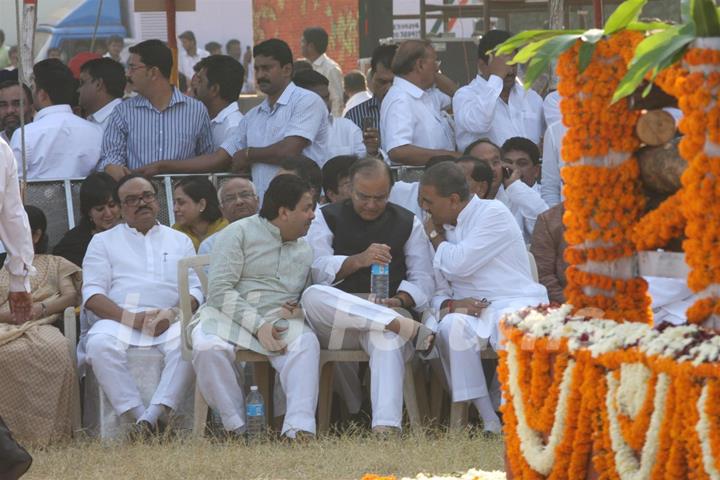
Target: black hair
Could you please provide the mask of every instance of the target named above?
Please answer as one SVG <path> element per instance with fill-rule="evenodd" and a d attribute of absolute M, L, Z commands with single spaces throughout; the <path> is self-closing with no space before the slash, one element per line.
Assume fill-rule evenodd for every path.
<path fill-rule="evenodd" d="M 303 155 L 296 155 L 285 158 L 281 161 L 280 166 L 283 170 L 295 172 L 297 176 L 301 178 L 309 184 L 315 189 L 316 195 L 319 195 L 322 187 L 322 172 L 318 164 L 313 160 Z"/>
<path fill-rule="evenodd" d="M 340 155 L 332 158 L 325 163 L 322 168 L 322 185 L 323 189 L 326 193 L 329 192 L 338 193 L 339 185 L 339 179 L 349 177 L 350 168 L 354 163 L 358 161 L 358 157 L 354 155 Z"/>
<path fill-rule="evenodd" d="M 269 186 L 264 195 L 262 207 L 258 215 L 270 222 L 279 216 L 279 208 L 284 207 L 290 210 L 295 210 L 303 195 L 311 191 L 311 187 L 309 183 L 295 175 L 283 174 L 276 177 L 270 182 Z"/>
<path fill-rule="evenodd" d="M 433 186 L 441 197 L 449 197 L 453 194 L 457 194 L 462 202 L 469 198 L 469 187 L 463 171 L 455 163 L 447 162 L 443 162 L 433 166 L 424 172 L 420 182 L 422 186 Z"/>
<path fill-rule="evenodd" d="M 88 227 L 92 226 L 90 212 L 92 208 L 103 205 L 114 199 L 114 193 L 117 183 L 110 175 L 104 172 L 95 172 L 87 176 L 81 184 L 79 191 L 81 223 Z"/>
<path fill-rule="evenodd" d="M 123 98 L 125 89 L 126 81 L 125 68 L 118 62 L 108 57 L 103 57 L 90 60 L 84 63 L 81 68 L 81 72 L 85 72 L 93 79 L 102 81 L 108 94 L 114 98 Z"/>
<path fill-rule="evenodd" d="M 512 33 L 504 30 L 490 30 L 482 36 L 478 44 L 478 59 L 488 63 L 488 52 L 496 48 L 496 47 L 512 37 Z"/>
<path fill-rule="evenodd" d="M 379 64 L 383 65 L 386 69 L 391 70 L 392 66 L 393 59 L 397 50 L 398 46 L 394 44 L 388 45 L 381 45 L 375 48 L 372 54 L 371 61 L 371 68 L 374 74 L 377 70 L 378 63 Z"/>
<path fill-rule="evenodd" d="M 192 41 L 194 43 L 198 43 L 196 42 L 196 38 L 193 31 L 188 30 L 183 32 L 178 36 L 178 38 L 183 39 L 188 39 Z"/>
<path fill-rule="evenodd" d="M 490 145 L 496 148 L 500 153 L 502 148 L 487 138 L 482 138 L 472 142 L 472 143 L 467 146 L 463 152 L 463 155 L 470 155 L 471 151 L 478 145 L 485 143 Z"/>
<path fill-rule="evenodd" d="M 140 178 L 145 180 L 150 183 L 152 187 L 155 194 L 159 193 L 158 192 L 158 188 L 156 184 L 151 179 L 146 176 L 139 173 L 132 173 L 123 177 L 118 181 L 113 194 L 113 198 L 117 203 L 121 203 L 121 200 L 119 196 L 119 189 L 126 183 L 131 180 L 136 178 Z"/>
<path fill-rule="evenodd" d="M 465 162 L 470 163 L 473 165 L 470 177 L 477 182 L 487 182 L 489 186 L 492 183 L 494 176 L 492 169 L 487 163 L 473 156 L 467 155 L 463 155 L 455 160 L 455 163 Z"/>
<path fill-rule="evenodd" d="M 129 48 L 130 54 L 137 54 L 143 63 L 149 67 L 157 67 L 161 74 L 168 80 L 172 71 L 173 61 L 172 52 L 161 40 L 155 39 L 151 39 L 139 43 Z"/>
<path fill-rule="evenodd" d="M 311 90 L 315 87 L 320 86 L 329 86 L 329 80 L 325 76 L 318 72 L 313 70 L 302 70 L 293 74 L 293 82 L 299 87 Z"/>
<path fill-rule="evenodd" d="M 58 59 L 47 59 L 36 63 L 33 67 L 33 71 L 36 89 L 45 91 L 48 95 L 53 105 L 61 105 L 66 104 L 74 107 L 76 98 L 77 82 L 69 68 Z"/>
<path fill-rule="evenodd" d="M 231 39 L 227 41 L 225 46 L 226 52 L 228 52 L 231 46 L 234 45 L 241 45 L 241 42 L 237 39 Z"/>
<path fill-rule="evenodd" d="M 20 84 L 17 80 L 7 80 L 0 83 L 0 91 L 11 87 L 21 85 L 26 97 L 26 104 L 31 105 L 33 104 L 33 98 L 31 89 L 24 83 Z"/>
<path fill-rule="evenodd" d="M 196 73 L 205 69 L 209 87 L 218 84 L 220 97 L 227 102 L 232 102 L 237 101 L 242 89 L 245 74 L 245 70 L 242 64 L 233 58 L 227 55 L 213 55 L 202 59 L 193 67 Z"/>
<path fill-rule="evenodd" d="M 329 38 L 327 32 L 321 27 L 310 27 L 305 29 L 303 33 L 303 37 L 307 44 L 312 44 L 317 52 L 321 55 L 326 52 L 328 45 Z"/>
<path fill-rule="evenodd" d="M 0 31 L 0 45 L 4 44 L 5 40 L 5 34 L 3 30 L 1 28 Z"/>
<path fill-rule="evenodd" d="M 48 249 L 47 221 L 46 215 L 44 213 L 40 208 L 30 205 L 25 205 L 25 209 L 30 227 L 31 231 L 34 234 L 38 229 L 43 233 L 37 243 L 34 244 L 34 254 L 42 254 L 47 253 Z"/>
<path fill-rule="evenodd" d="M 253 57 L 264 56 L 271 58 L 279 62 L 281 67 L 288 64 L 293 64 L 293 58 L 292 51 L 289 46 L 285 41 L 276 38 L 272 38 L 264 41 L 254 46 L 253 51 Z"/>
<path fill-rule="evenodd" d="M 381 160 L 370 157 L 368 158 L 362 159 L 354 163 L 349 170 L 349 177 L 352 182 L 357 174 L 369 171 L 381 171 L 385 172 L 389 180 L 391 189 L 394 183 L 394 181 L 391 169 L 388 164 Z"/>
<path fill-rule="evenodd" d="M 209 52 L 212 50 L 222 50 L 222 46 L 219 42 L 212 41 L 205 44 L 204 49 Z"/>
<path fill-rule="evenodd" d="M 184 177 L 174 185 L 174 189 L 181 188 L 184 193 L 196 203 L 205 200 L 206 206 L 204 210 L 200 214 L 200 218 L 210 223 L 212 223 L 223 217 L 220 209 L 217 191 L 211 181 L 206 176 L 191 176 Z"/>
<path fill-rule="evenodd" d="M 405 40 L 399 47 L 392 61 L 392 70 L 395 75 L 405 75 L 411 73 L 413 70 L 417 61 L 426 56 L 428 49 L 432 47 L 432 44 L 427 40 Z"/>
<path fill-rule="evenodd" d="M 344 76 L 343 83 L 345 88 L 352 91 L 363 91 L 367 89 L 366 78 L 362 72 L 356 70 L 350 72 Z"/>
<path fill-rule="evenodd" d="M 540 152 L 538 146 L 531 140 L 524 137 L 513 137 L 506 140 L 501 149 L 503 155 L 512 151 L 520 151 L 526 153 L 529 157 L 534 165 L 540 165 Z"/>

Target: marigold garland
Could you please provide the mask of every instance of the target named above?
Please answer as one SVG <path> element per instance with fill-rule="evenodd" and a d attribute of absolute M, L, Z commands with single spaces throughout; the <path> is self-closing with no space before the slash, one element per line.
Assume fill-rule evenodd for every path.
<path fill-rule="evenodd" d="M 635 225 L 632 236 L 635 246 L 639 250 L 650 250 L 665 247 L 670 240 L 682 236 L 686 223 L 685 217 L 682 212 L 683 199 L 683 190 L 679 190 L 660 204 L 657 208 L 646 215 Z"/>

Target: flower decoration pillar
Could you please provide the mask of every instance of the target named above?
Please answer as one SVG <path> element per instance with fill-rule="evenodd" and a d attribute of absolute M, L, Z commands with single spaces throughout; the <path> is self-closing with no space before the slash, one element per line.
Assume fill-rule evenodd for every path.
<path fill-rule="evenodd" d="M 567 166 L 560 172 L 564 181 L 566 239 L 569 246 L 564 255 L 568 263 L 566 297 L 577 309 L 592 307 L 603 311 L 602 316 L 620 321 L 650 322 L 651 315 L 647 284 L 638 274 L 636 253 L 631 237 L 633 228 L 642 214 L 644 203 L 639 177 L 639 165 L 633 154 L 640 144 L 633 132 L 640 113 L 629 110 L 627 99 L 611 104 L 614 92 L 627 70 L 627 65 L 643 35 L 636 32 L 622 31 L 596 43 L 589 64 L 581 73 L 578 59 L 586 54 L 587 44 L 579 42 L 561 56 L 557 68 L 563 120 L 568 129 L 563 141 L 562 156 Z"/>

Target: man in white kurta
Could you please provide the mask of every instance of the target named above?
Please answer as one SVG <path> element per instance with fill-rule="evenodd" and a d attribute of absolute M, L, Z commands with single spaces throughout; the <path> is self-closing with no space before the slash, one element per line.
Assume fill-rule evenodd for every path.
<path fill-rule="evenodd" d="M 158 205 L 155 188 L 146 178 L 131 176 L 119 184 L 116 196 L 126 222 L 106 231 L 93 236 L 83 262 L 83 305 L 87 312 L 90 325 L 86 342 L 87 362 L 91 365 L 98 382 L 118 415 L 129 414 L 130 418 L 149 431 L 156 431 L 158 422 L 170 410 L 175 410 L 189 390 L 193 374 L 191 364 L 181 358 L 180 341 L 180 323 L 177 317 L 179 300 L 177 277 L 177 263 L 182 258 L 195 255 L 194 247 L 186 235 L 157 223 Z M 136 384 L 127 366 L 127 354 L 129 347 L 154 347 L 164 355 L 164 366 L 159 383 L 148 407 L 144 405 Z M 198 279 L 193 273 L 190 278 L 190 290 L 195 308 L 204 300 Z"/>
<path fill-rule="evenodd" d="M 426 305 L 434 287 L 427 243 L 420 221 L 406 209 L 387 202 L 390 186 L 390 170 L 381 160 L 367 159 L 355 163 L 350 171 L 351 199 L 324 206 L 308 232 L 308 239 L 314 250 L 313 279 L 316 284 L 308 288 L 303 295 L 302 302 L 309 322 L 316 332 L 322 346 L 331 349 L 363 349 L 370 355 L 372 422 L 373 429 L 401 428 L 404 368 L 412 353 L 411 345 L 405 340 L 421 327 L 407 312 L 401 313 L 387 307 L 420 308 Z M 383 305 L 374 303 L 357 296 L 370 293 L 370 268 L 373 263 L 390 264 L 389 297 Z M 358 394 L 359 384 L 355 378 L 347 377 L 341 389 L 352 410 L 359 407 Z"/>
<path fill-rule="evenodd" d="M 429 169 L 423 176 L 420 193 L 422 205 L 433 217 L 426 225 L 435 253 L 433 263 L 438 289 L 432 303 L 439 310 L 438 347 L 451 390 L 453 402 L 473 401 L 483 419 L 485 430 L 495 432 L 501 428 L 488 393 L 481 361 L 481 351 L 489 344 L 497 350 L 500 337 L 497 323 L 503 314 L 527 306 L 548 302 L 546 288 L 532 279 L 528 256 L 520 230 L 506 207 L 496 200 L 481 200 L 476 195 L 471 196 L 462 170 L 455 164 L 444 162 Z"/>
<path fill-rule="evenodd" d="M 221 231 L 212 251 L 207 304 L 201 308 L 192 323 L 193 364 L 197 374 L 198 387 L 209 405 L 219 412 L 225 429 L 235 435 L 241 435 L 245 430 L 244 396 L 235 374 L 234 363 L 237 349 L 249 349 L 265 355 L 278 373 L 287 404 L 282 433 L 293 439 L 299 431 L 315 434 L 315 416 L 318 394 L 320 346 L 316 337 L 305 325 L 302 312 L 297 306 L 301 293 L 309 281 L 312 251 L 304 237 L 314 216 L 314 202 L 309 185 L 298 177 L 286 174 L 277 176 L 270 184 L 260 214 L 236 221 Z"/>

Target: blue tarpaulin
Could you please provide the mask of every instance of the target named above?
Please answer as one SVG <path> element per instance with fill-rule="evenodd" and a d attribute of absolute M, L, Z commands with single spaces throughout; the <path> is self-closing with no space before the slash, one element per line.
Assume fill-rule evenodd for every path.
<path fill-rule="evenodd" d="M 64 39 L 91 39 L 94 28 L 101 0 L 85 0 L 63 18 L 55 25 L 38 25 L 37 30 L 42 31 L 53 32 L 53 37 L 49 47 L 58 47 Z M 126 27 L 122 24 L 121 0 L 103 0 L 97 33 L 98 39 L 116 35 L 122 37 L 127 37 Z"/>

